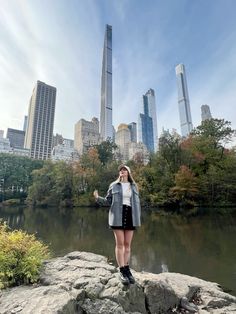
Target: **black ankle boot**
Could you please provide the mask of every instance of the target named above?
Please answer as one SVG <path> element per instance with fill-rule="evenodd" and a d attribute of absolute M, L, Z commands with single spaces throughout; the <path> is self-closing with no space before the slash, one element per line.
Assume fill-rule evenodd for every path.
<path fill-rule="evenodd" d="M 125 269 L 125 267 L 120 267 L 119 277 L 121 282 L 125 285 L 129 285 L 130 282 L 126 272 Z"/>
<path fill-rule="evenodd" d="M 124 267 L 126 275 L 128 278 L 130 284 L 134 284 L 135 282 L 135 280 L 130 270 L 129 265 L 128 265 L 124 266 Z"/>

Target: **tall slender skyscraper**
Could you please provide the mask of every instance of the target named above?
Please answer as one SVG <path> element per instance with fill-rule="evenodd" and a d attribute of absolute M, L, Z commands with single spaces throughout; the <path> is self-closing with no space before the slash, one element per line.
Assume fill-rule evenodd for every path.
<path fill-rule="evenodd" d="M 139 114 L 138 121 L 138 132 L 139 142 L 141 142 L 145 144 L 149 152 L 150 151 L 154 151 L 154 145 L 153 126 L 153 120 L 149 113 L 149 106 L 148 99 L 146 95 L 143 95 L 143 102 L 142 104 L 143 108 L 143 112 Z"/>
<path fill-rule="evenodd" d="M 203 121 L 207 120 L 212 119 L 211 113 L 210 111 L 210 107 L 207 105 L 202 105 L 201 108 L 201 117 L 202 121 Z"/>
<path fill-rule="evenodd" d="M 145 95 L 147 97 L 148 107 L 149 116 L 152 118 L 153 128 L 153 134 L 154 146 L 154 150 L 157 151 L 158 149 L 158 141 L 157 124 L 157 120 L 156 107 L 155 94 L 154 90 L 150 88 Z"/>
<path fill-rule="evenodd" d="M 56 98 L 56 88 L 46 84 L 38 80 L 30 100 L 28 115 L 28 121 L 27 125 L 25 138 L 24 147 L 30 149 L 30 154 L 32 158 L 39 159 L 47 159 L 51 156 L 53 133 L 54 121 Z"/>
<path fill-rule="evenodd" d="M 101 87 L 101 100 L 100 123 L 100 133 L 102 140 L 106 140 L 108 138 L 113 139 L 112 114 L 112 26 L 106 25 L 103 54 L 102 70 Z"/>
<path fill-rule="evenodd" d="M 144 143 L 147 147 L 149 151 L 157 151 L 158 147 L 157 123 L 156 111 L 155 94 L 153 89 L 149 89 L 145 95 L 143 95 L 142 102 L 142 111 L 139 115 L 138 124 L 138 129 L 139 141 Z"/>
<path fill-rule="evenodd" d="M 178 94 L 179 114 L 180 118 L 181 132 L 182 136 L 188 136 L 188 134 L 193 130 L 192 121 L 190 107 L 189 97 L 188 92 L 186 76 L 185 72 L 185 68 L 183 64 L 180 64 L 175 67 L 176 72 L 177 82 Z"/>

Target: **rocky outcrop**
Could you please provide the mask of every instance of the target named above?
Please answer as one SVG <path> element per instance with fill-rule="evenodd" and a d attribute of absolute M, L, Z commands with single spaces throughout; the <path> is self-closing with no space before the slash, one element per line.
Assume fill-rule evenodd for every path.
<path fill-rule="evenodd" d="M 117 269 L 108 263 L 105 257 L 91 253 L 79 252 L 73 252 L 63 257 L 53 259 L 46 262 L 38 285 L 17 287 L 1 291 L 0 302 L 0 313 L 5 314 L 16 313 L 25 314 L 30 313 L 34 314 L 43 313 L 47 314 L 54 313 L 68 313 L 99 314 L 97 313 L 111 314 L 115 313 L 120 314 L 131 313 L 135 314 L 142 313 L 148 314 L 161 313 L 195 313 L 236 313 L 236 298 L 222 291 L 216 283 L 207 282 L 196 278 L 185 275 L 173 273 L 164 273 L 158 274 L 133 272 L 136 279 L 136 283 L 127 287 L 122 285 L 119 281 L 118 276 Z"/>

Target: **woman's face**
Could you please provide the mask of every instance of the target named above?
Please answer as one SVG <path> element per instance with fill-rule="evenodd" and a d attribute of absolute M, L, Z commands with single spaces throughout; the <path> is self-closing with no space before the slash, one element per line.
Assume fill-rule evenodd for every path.
<path fill-rule="evenodd" d="M 128 172 L 126 168 L 121 168 L 119 172 L 119 174 L 120 178 L 124 177 L 128 177 Z"/>

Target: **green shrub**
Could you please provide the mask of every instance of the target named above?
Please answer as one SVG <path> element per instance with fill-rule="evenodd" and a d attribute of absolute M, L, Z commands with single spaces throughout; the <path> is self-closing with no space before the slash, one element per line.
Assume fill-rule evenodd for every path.
<path fill-rule="evenodd" d="M 0 288 L 3 288 L 14 285 L 27 284 L 36 282 L 38 279 L 41 266 L 44 259 L 49 258 L 49 251 L 48 247 L 36 239 L 34 235 L 30 235 L 25 232 L 20 230 L 10 231 L 6 224 L 0 221 Z"/>

